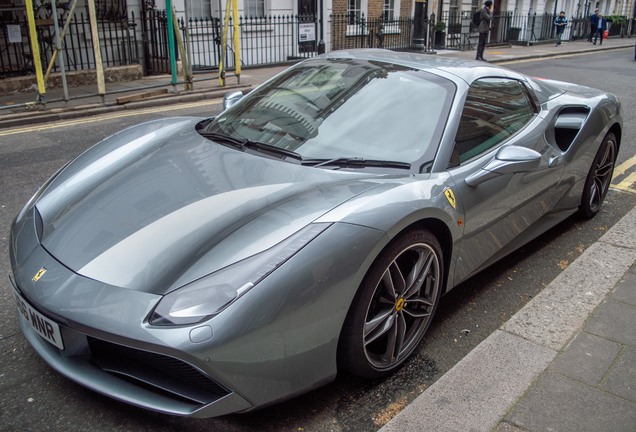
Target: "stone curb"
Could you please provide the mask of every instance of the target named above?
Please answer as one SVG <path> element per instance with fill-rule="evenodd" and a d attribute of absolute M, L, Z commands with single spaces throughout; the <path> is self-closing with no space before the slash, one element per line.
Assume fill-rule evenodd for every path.
<path fill-rule="evenodd" d="M 542 53 L 518 56 L 516 56 L 509 58 L 502 58 L 490 60 L 489 59 L 489 63 L 505 63 L 513 61 L 526 60 L 533 60 L 537 59 L 559 57 L 563 56 L 576 55 L 594 52 L 603 51 L 616 50 L 621 49 L 630 48 L 630 46 L 616 46 L 600 47 L 594 46 L 576 51 L 566 51 L 555 53 Z"/>
<path fill-rule="evenodd" d="M 55 108 L 48 111 L 28 111 L 21 113 L 10 114 L 4 117 L 0 115 L 0 129 L 63 120 L 74 119 L 127 110 L 134 110 L 174 104 L 192 102 L 222 98 L 225 93 L 232 90 L 239 89 L 245 91 L 249 91 L 254 87 L 250 84 L 244 85 L 227 86 L 220 89 L 209 89 L 195 90 L 191 92 L 176 94 L 167 94 L 144 99 L 137 102 L 131 102 L 123 104 L 117 104 L 113 102 L 106 105 L 96 104 L 80 105 L 67 108 Z"/>

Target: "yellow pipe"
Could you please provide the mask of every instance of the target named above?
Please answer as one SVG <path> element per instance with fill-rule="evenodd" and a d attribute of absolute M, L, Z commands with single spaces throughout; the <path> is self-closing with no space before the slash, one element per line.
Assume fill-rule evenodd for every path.
<path fill-rule="evenodd" d="M 36 29 L 34 13 L 33 2 L 32 0 L 26 0 L 26 7 L 29 30 L 31 45 L 31 49 L 36 76 L 37 80 L 38 92 L 42 97 L 45 93 L 45 83 L 43 77 L 43 73 L 38 42 L 38 37 Z"/>
<path fill-rule="evenodd" d="M 96 17 L 95 0 L 88 0 L 88 10 L 90 22 L 90 26 L 92 35 L 93 48 L 96 66 L 96 73 L 98 92 L 103 100 L 105 93 L 105 84 L 103 67 L 101 55 L 100 44 Z"/>
<path fill-rule="evenodd" d="M 226 3 L 225 15 L 222 33 L 222 38 L 221 43 L 222 45 L 221 56 L 219 64 L 219 76 L 220 86 L 225 86 L 225 64 L 224 60 L 226 56 L 227 52 L 227 34 L 229 27 L 230 8 L 232 5 L 232 0 L 227 0 Z"/>
<path fill-rule="evenodd" d="M 234 31 L 233 35 L 234 39 L 234 54 L 235 70 L 235 74 L 237 78 L 237 83 L 240 84 L 240 75 L 241 71 L 240 56 L 241 47 L 240 46 L 239 28 L 238 9 L 238 4 L 237 0 L 233 0 L 232 3 L 233 9 Z"/>

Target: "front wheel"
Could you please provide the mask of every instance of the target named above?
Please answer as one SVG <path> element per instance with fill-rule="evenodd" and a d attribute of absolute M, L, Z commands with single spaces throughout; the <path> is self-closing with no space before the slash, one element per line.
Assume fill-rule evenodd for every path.
<path fill-rule="evenodd" d="M 395 239 L 378 257 L 364 279 L 350 309 L 342 331 L 338 349 L 339 365 L 353 374 L 366 378 L 379 378 L 396 370 L 413 352 L 422 339 L 430 324 L 441 295 L 444 267 L 441 247 L 436 237 L 427 230 L 411 230 Z"/>
<path fill-rule="evenodd" d="M 608 133 L 602 143 L 594 159 L 586 180 L 582 197 L 582 201 L 579 210 L 580 214 L 587 218 L 592 218 L 599 212 L 609 188 L 615 166 L 618 148 L 616 138 L 613 133 Z"/>

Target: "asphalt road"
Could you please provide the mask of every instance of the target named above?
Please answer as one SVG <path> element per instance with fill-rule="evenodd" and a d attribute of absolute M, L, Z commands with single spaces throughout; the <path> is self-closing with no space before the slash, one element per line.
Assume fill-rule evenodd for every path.
<path fill-rule="evenodd" d="M 18 330 L 15 307 L 10 294 L 7 242 L 10 222 L 21 206 L 50 175 L 72 157 L 103 137 L 126 126 L 159 116 L 213 114 L 219 106 L 200 106 L 171 112 L 149 113 L 132 117 L 101 118 L 98 122 L 87 119 L 67 125 L 60 123 L 49 129 L 10 135 L 0 130 L 0 430 L 183 431 L 358 431 L 375 430 L 430 385 L 524 305 L 621 217 L 636 205 L 636 192 L 611 189 L 602 212 L 592 222 L 572 218 L 462 285 L 443 298 L 434 323 L 418 352 L 399 372 L 383 380 L 367 382 L 345 375 L 339 376 L 335 382 L 301 397 L 254 413 L 202 420 L 171 417 L 130 407 L 89 391 L 61 377 L 45 365 L 28 345 Z M 509 64 L 510 68 L 533 75 L 570 81 L 608 90 L 620 95 L 624 105 L 625 129 L 619 164 L 634 156 L 636 143 L 636 89 L 633 85 L 636 70 L 633 59 L 619 51 L 582 56 Z M 632 168 L 613 182 L 618 183 L 636 169 Z"/>

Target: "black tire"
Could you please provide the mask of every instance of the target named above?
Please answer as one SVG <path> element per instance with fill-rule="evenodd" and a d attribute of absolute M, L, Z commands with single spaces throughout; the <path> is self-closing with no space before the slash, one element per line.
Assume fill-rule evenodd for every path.
<path fill-rule="evenodd" d="M 604 139 L 594 159 L 585 183 L 581 203 L 579 207 L 579 213 L 586 218 L 592 218 L 599 212 L 609 188 L 615 166 L 618 149 L 617 139 L 613 133 L 608 133 Z"/>
<path fill-rule="evenodd" d="M 441 295 L 444 276 L 444 267 L 442 249 L 436 237 L 427 230 L 415 229 L 404 233 L 391 242 L 378 257 L 364 279 L 354 299 L 342 330 L 338 348 L 338 358 L 339 366 L 355 375 L 370 379 L 382 377 L 398 369 L 413 352 L 421 341 L 430 325 Z"/>

